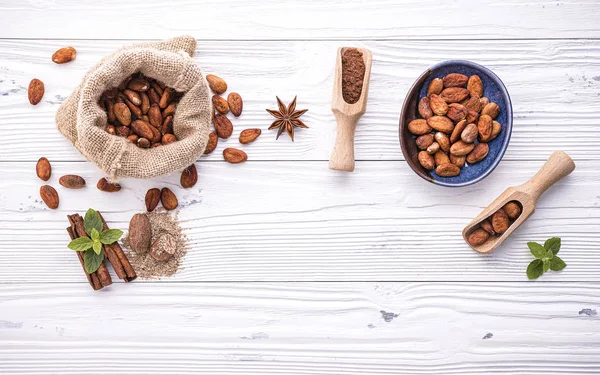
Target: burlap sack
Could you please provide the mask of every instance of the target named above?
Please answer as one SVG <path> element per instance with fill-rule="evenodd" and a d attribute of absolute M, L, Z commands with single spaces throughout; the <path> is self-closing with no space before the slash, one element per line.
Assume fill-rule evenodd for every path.
<path fill-rule="evenodd" d="M 160 42 L 143 43 L 125 47 L 103 59 L 86 74 L 80 85 L 58 110 L 56 117 L 58 129 L 88 160 L 94 162 L 113 182 L 123 177 L 129 177 L 146 179 L 166 174 L 185 168 L 194 162 L 203 152 L 207 144 L 211 117 L 211 101 L 207 81 L 192 57 L 197 43 L 193 37 L 184 36 Z M 185 92 L 177 106 L 173 124 L 174 133 L 178 141 L 167 145 L 148 149 L 142 149 L 128 142 L 125 138 L 109 134 L 104 130 L 107 123 L 106 112 L 96 103 L 105 90 L 118 86 L 125 78 L 138 71 L 149 77 L 155 78 L 177 91 Z"/>

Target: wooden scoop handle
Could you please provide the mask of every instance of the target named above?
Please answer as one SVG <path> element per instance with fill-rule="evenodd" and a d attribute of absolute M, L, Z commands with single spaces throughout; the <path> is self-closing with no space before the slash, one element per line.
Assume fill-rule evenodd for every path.
<path fill-rule="evenodd" d="M 351 172 L 354 171 L 355 166 L 354 147 L 354 139 L 356 126 L 362 114 L 350 116 L 334 110 L 334 114 L 337 124 L 337 128 L 335 144 L 329 160 L 329 168 L 335 170 Z"/>
<path fill-rule="evenodd" d="M 575 168 L 575 164 L 571 158 L 565 153 L 561 151 L 555 151 L 537 173 L 530 180 L 515 188 L 530 195 L 534 201 L 537 201 L 542 194 L 551 186 L 572 172 Z"/>

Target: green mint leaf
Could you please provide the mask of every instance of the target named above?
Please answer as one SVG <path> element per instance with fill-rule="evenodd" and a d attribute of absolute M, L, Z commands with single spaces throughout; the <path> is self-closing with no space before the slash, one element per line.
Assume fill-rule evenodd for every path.
<path fill-rule="evenodd" d="M 92 228 L 91 234 L 90 236 L 93 241 L 97 241 L 99 239 L 100 235 L 99 231 L 94 228 Z"/>
<path fill-rule="evenodd" d="M 86 232 L 90 237 L 92 234 L 92 229 L 94 228 L 100 233 L 103 229 L 103 225 L 102 220 L 99 215 L 96 211 L 90 208 L 86 213 L 84 219 L 84 227 Z"/>
<path fill-rule="evenodd" d="M 96 254 L 100 254 L 102 250 L 102 244 L 99 240 L 95 240 L 93 243 L 93 250 Z"/>
<path fill-rule="evenodd" d="M 82 237 L 73 240 L 68 244 L 68 248 L 75 251 L 83 251 L 87 250 L 91 248 L 93 244 L 93 242 L 90 238 L 86 237 Z"/>
<path fill-rule="evenodd" d="M 531 262 L 527 268 L 527 275 L 530 280 L 535 279 L 536 279 L 541 276 L 544 272 L 543 267 L 543 261 L 540 259 L 535 259 L 535 260 Z"/>
<path fill-rule="evenodd" d="M 531 251 L 532 255 L 539 259 L 544 257 L 546 253 L 544 247 L 536 242 L 528 242 L 527 245 Z"/>
<path fill-rule="evenodd" d="M 543 273 L 547 272 L 550 268 L 550 260 L 545 258 L 543 260 Z"/>
<path fill-rule="evenodd" d="M 99 240 L 104 244 L 111 244 L 117 241 L 123 234 L 122 230 L 116 229 L 111 229 L 101 232 Z"/>
<path fill-rule="evenodd" d="M 555 256 L 549 261 L 550 265 L 550 269 L 554 271 L 559 271 L 565 268 L 566 267 L 566 263 L 560 258 L 557 256 Z"/>
<path fill-rule="evenodd" d="M 547 250 L 545 256 L 545 258 L 550 259 L 552 259 L 554 255 L 554 254 L 551 250 Z"/>
<path fill-rule="evenodd" d="M 553 254 L 557 254 L 559 252 L 561 245 L 561 238 L 557 237 L 552 237 L 547 240 L 544 244 L 544 248 L 553 252 Z"/>
<path fill-rule="evenodd" d="M 96 254 L 91 248 L 84 253 L 84 262 L 86 271 L 90 274 L 94 272 L 99 268 L 102 263 L 104 259 L 104 255 L 102 251 L 100 254 Z"/>

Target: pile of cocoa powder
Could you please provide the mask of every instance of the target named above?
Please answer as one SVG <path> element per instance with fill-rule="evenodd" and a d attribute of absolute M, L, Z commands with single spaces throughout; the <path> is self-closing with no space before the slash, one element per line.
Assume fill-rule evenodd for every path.
<path fill-rule="evenodd" d="M 187 238 L 178 224 L 177 216 L 165 211 L 154 211 L 146 213 L 152 229 L 152 244 L 160 236 L 165 233 L 170 235 L 175 238 L 177 243 L 175 252 L 167 261 L 159 261 L 152 257 L 149 252 L 142 253 L 138 253 L 132 250 L 129 243 L 129 232 L 122 242 L 127 251 L 127 255 L 138 276 L 143 279 L 159 279 L 165 277 L 171 277 L 181 269 L 181 262 L 187 251 Z"/>
<path fill-rule="evenodd" d="M 346 48 L 342 54 L 342 93 L 344 101 L 350 104 L 357 103 L 361 96 L 366 68 L 363 58 L 363 54 L 356 48 Z"/>

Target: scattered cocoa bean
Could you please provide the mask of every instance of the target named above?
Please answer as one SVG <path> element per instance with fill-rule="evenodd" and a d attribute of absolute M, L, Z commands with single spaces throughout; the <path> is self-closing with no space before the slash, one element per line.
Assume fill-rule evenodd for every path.
<path fill-rule="evenodd" d="M 51 209 L 54 209 L 58 208 L 59 204 L 59 198 L 58 194 L 54 188 L 52 186 L 48 185 L 44 185 L 40 187 L 40 195 L 45 204 Z"/>
<path fill-rule="evenodd" d="M 215 75 L 209 73 L 206 77 L 207 80 L 210 88 L 214 93 L 218 95 L 223 94 L 226 90 L 227 92 L 227 85 L 225 81 L 219 77 Z"/>
<path fill-rule="evenodd" d="M 81 176 L 75 175 L 64 175 L 59 178 L 59 184 L 64 187 L 66 188 L 73 189 L 80 189 L 84 187 L 85 187 L 86 183 L 85 178 L 84 180 Z"/>
<path fill-rule="evenodd" d="M 197 182 L 198 180 L 198 173 L 195 164 L 192 164 L 185 169 L 184 169 L 181 175 L 180 179 L 180 183 L 183 188 L 190 188 L 194 186 Z"/>
<path fill-rule="evenodd" d="M 31 81 L 28 88 L 28 97 L 30 104 L 35 105 L 36 105 L 40 102 L 43 97 L 45 91 L 44 84 L 41 80 L 35 78 L 31 80 Z"/>
<path fill-rule="evenodd" d="M 47 158 L 43 157 L 38 160 L 38 161 L 36 165 L 36 173 L 39 178 L 44 181 L 48 181 L 50 179 L 52 170 L 51 165 Z"/>
<path fill-rule="evenodd" d="M 210 134 L 209 132 L 208 142 L 204 152 L 204 154 L 209 154 L 215 150 L 217 146 L 218 142 L 218 136 L 216 132 L 211 132 Z"/>
<path fill-rule="evenodd" d="M 132 250 L 140 254 L 146 253 L 150 249 L 152 234 L 152 230 L 149 218 L 146 214 L 135 214 L 131 219 L 129 225 L 129 244 Z"/>
<path fill-rule="evenodd" d="M 239 117 L 241 114 L 243 110 L 243 102 L 242 98 L 239 94 L 235 92 L 231 92 L 228 96 L 227 101 L 231 112 L 235 117 Z"/>
<path fill-rule="evenodd" d="M 72 61 L 76 58 L 76 49 L 70 46 L 68 47 L 61 48 L 55 52 L 52 56 L 52 61 L 57 64 L 63 64 Z"/>
<path fill-rule="evenodd" d="M 218 95 L 213 95 L 212 100 L 214 108 L 220 113 L 224 115 L 228 113 L 230 108 L 228 103 L 225 99 Z"/>
<path fill-rule="evenodd" d="M 97 186 L 98 190 L 106 192 L 117 192 L 121 190 L 121 186 L 119 184 L 115 183 L 114 184 L 107 181 L 106 178 L 102 178 L 98 181 Z"/>
<path fill-rule="evenodd" d="M 231 122 L 228 118 L 221 114 L 216 114 L 214 118 L 214 126 L 218 136 L 223 139 L 228 139 L 232 134 L 233 130 L 233 126 Z"/>
<path fill-rule="evenodd" d="M 247 154 L 243 151 L 238 149 L 232 148 L 227 148 L 223 150 L 223 156 L 226 161 L 233 164 L 241 163 L 246 161 L 247 159 Z"/>
<path fill-rule="evenodd" d="M 152 188 L 147 191 L 145 198 L 145 202 L 147 211 L 150 212 L 154 210 L 157 206 L 160 200 L 160 190 L 157 188 Z"/>
<path fill-rule="evenodd" d="M 173 192 L 168 188 L 163 188 L 161 191 L 161 195 L 160 199 L 163 206 L 166 210 L 173 210 L 178 206 L 178 202 L 177 198 Z"/>

